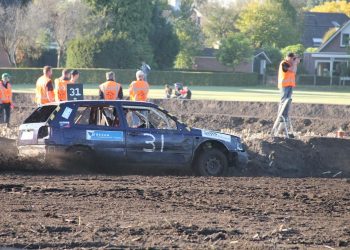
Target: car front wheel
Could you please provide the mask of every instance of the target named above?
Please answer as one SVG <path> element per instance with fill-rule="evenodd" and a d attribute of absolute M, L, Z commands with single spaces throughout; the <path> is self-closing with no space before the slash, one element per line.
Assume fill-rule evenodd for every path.
<path fill-rule="evenodd" d="M 202 151 L 197 161 L 196 167 L 196 171 L 198 175 L 205 176 L 221 176 L 225 173 L 228 166 L 228 163 L 227 158 L 224 153 L 217 149 L 211 148 L 213 149 L 209 149 Z"/>

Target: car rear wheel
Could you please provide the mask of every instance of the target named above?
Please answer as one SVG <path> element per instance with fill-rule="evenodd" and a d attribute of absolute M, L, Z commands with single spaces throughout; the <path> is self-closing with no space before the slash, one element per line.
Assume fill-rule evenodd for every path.
<path fill-rule="evenodd" d="M 218 149 L 212 148 L 213 149 L 209 149 L 202 151 L 197 161 L 196 167 L 196 171 L 198 175 L 205 176 L 223 176 L 226 171 L 228 166 L 228 162 L 227 158 L 223 152 Z"/>
<path fill-rule="evenodd" d="M 78 170 L 84 169 L 89 170 L 93 170 L 95 166 L 95 160 L 94 153 L 91 149 L 84 147 L 80 146 L 76 146 L 69 149 L 68 154 L 69 152 L 68 164 L 71 168 L 71 170 Z"/>

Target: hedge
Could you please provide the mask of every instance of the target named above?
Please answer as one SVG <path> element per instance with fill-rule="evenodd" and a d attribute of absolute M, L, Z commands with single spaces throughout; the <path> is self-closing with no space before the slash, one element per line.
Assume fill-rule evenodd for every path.
<path fill-rule="evenodd" d="M 297 84 L 300 85 L 312 85 L 316 84 L 317 85 L 321 85 L 325 86 L 326 85 L 330 85 L 331 78 L 329 77 L 321 76 L 307 75 L 299 75 L 297 78 Z M 339 85 L 339 82 L 340 78 L 336 76 L 333 76 L 332 83 L 332 85 Z"/>
<path fill-rule="evenodd" d="M 199 86 L 250 86 L 259 85 L 258 74 L 254 73 L 235 73 L 213 72 L 173 71 L 151 71 L 147 81 L 151 84 L 156 85 L 170 84 L 177 82 L 181 82 L 186 85 Z M 7 72 L 12 76 L 12 82 L 17 83 L 35 83 L 38 78 L 42 75 L 42 68 L 0 68 L 0 74 Z M 100 83 L 105 81 L 105 73 L 112 69 L 95 68 L 97 69 L 78 69 L 80 72 L 79 82 L 84 83 Z M 136 69 L 113 69 L 117 76 L 117 81 L 123 84 L 127 84 L 134 80 L 135 78 Z M 53 71 L 53 79 L 60 77 L 62 69 L 55 68 Z"/>

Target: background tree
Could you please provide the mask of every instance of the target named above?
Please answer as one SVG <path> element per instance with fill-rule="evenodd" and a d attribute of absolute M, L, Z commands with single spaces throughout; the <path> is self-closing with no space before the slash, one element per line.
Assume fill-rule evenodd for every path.
<path fill-rule="evenodd" d="M 318 48 L 313 47 L 309 47 L 305 49 L 305 52 L 313 53 L 318 51 Z"/>
<path fill-rule="evenodd" d="M 69 43 L 67 51 L 67 67 L 72 68 L 96 68 L 100 67 L 105 68 L 132 68 L 136 61 L 136 59 L 130 57 L 129 49 L 132 45 L 132 41 L 131 41 L 124 37 L 115 37 L 111 32 L 103 34 L 101 37 L 88 36 L 79 38 L 74 40 Z"/>
<path fill-rule="evenodd" d="M 293 23 L 295 26 L 297 19 L 297 12 L 295 8 L 291 3 L 290 0 L 270 0 L 272 4 L 276 4 L 280 7 L 282 7 L 283 11 L 285 14 Z"/>
<path fill-rule="evenodd" d="M 342 0 L 340 1 L 326 1 L 319 5 L 315 6 L 309 10 L 312 12 L 328 12 L 339 13 L 343 13 L 350 17 L 350 4 L 348 1 Z"/>
<path fill-rule="evenodd" d="M 261 47 L 265 45 L 271 45 L 278 48 L 284 47 L 299 41 L 299 35 L 297 26 L 289 14 L 287 14 L 281 1 L 270 1 L 272 0 L 261 3 L 256 1 L 249 3 L 239 16 L 239 19 L 237 20 L 236 27 L 250 39 L 257 47 Z"/>
<path fill-rule="evenodd" d="M 223 64 L 232 67 L 233 69 L 240 63 L 252 57 L 253 53 L 253 49 L 250 42 L 244 35 L 237 33 L 230 33 L 226 38 L 222 40 L 221 45 L 218 51 L 217 55 L 217 59 Z"/>
<path fill-rule="evenodd" d="M 223 39 L 226 38 L 228 33 L 232 32 L 236 32 L 237 30 L 234 25 L 239 13 L 237 8 L 232 7 L 226 7 L 221 4 L 217 2 L 211 2 L 211 3 L 204 5 L 201 10 L 205 17 L 202 24 L 203 30 L 206 40 L 206 46 L 213 46 L 213 44 L 218 43 Z"/>
<path fill-rule="evenodd" d="M 19 47 L 21 42 L 25 40 L 26 36 L 24 31 L 25 21 L 26 14 L 25 9 L 19 2 L 17 4 L 5 5 L 0 5 L 0 45 L 3 49 L 7 55 L 9 63 L 13 66 L 17 67 L 16 53 Z"/>
<path fill-rule="evenodd" d="M 109 32 L 119 38 L 124 37 L 132 42 L 132 47 L 128 48 L 130 55 L 137 60 L 133 63 L 133 67 L 139 67 L 142 60 L 145 61 L 152 66 L 153 60 L 153 51 L 149 39 L 149 35 L 152 27 L 151 23 L 153 7 L 153 1 L 145 0 L 132 1 L 128 0 L 116 0 L 112 1 L 106 0 L 85 0 L 94 10 L 96 14 L 100 15 L 108 20 L 105 25 L 101 30 L 102 33 Z"/>
<path fill-rule="evenodd" d="M 286 47 L 282 49 L 281 50 L 282 57 L 284 57 L 290 52 L 292 52 L 296 54 L 297 55 L 302 56 L 302 55 L 305 51 L 305 47 L 301 44 L 294 44 L 296 45 L 291 45 Z"/>
<path fill-rule="evenodd" d="M 172 25 L 163 15 L 164 11 L 167 10 L 167 3 L 163 1 L 156 0 L 153 6 L 153 10 L 151 22 L 152 24 L 151 29 L 149 35 L 149 39 L 152 47 L 154 58 L 154 64 L 152 68 L 157 68 L 161 69 L 172 68 L 174 64 L 175 58 L 179 51 L 179 41 L 174 29 Z"/>
<path fill-rule="evenodd" d="M 326 1 L 328 0 L 307 0 L 305 1 L 306 3 L 306 8 L 309 9 L 310 9 L 317 5 L 321 4 Z"/>
<path fill-rule="evenodd" d="M 136 68 L 140 66 L 141 61 L 145 61 L 154 68 L 169 68 L 173 66 L 174 61 L 179 49 L 179 42 L 172 25 L 164 16 L 164 12 L 168 7 L 166 0 L 138 1 L 128 1 L 122 0 L 108 1 L 86 0 L 93 10 L 93 15 L 102 16 L 105 20 L 104 24 L 99 26 L 99 31 L 93 36 L 85 36 L 84 39 L 79 38 L 69 44 L 67 56 L 67 66 L 72 67 L 80 66 L 83 64 L 87 67 L 129 68 Z M 80 58 L 88 62 L 79 62 Z M 88 50 L 86 56 L 84 50 Z M 89 40 L 94 37 L 91 43 Z M 89 56 L 88 60 L 84 57 Z M 77 51 L 74 55 L 75 49 Z"/>
<path fill-rule="evenodd" d="M 41 22 L 41 26 L 48 34 L 57 46 L 57 67 L 62 67 L 62 57 L 65 53 L 69 41 L 75 38 L 79 35 L 83 35 L 91 31 L 93 26 L 89 18 L 90 10 L 86 4 L 79 0 L 72 1 L 58 0 L 37 0 L 33 2 L 33 8 L 36 9 L 37 17 Z"/>
<path fill-rule="evenodd" d="M 271 60 L 271 64 L 266 66 L 270 67 L 268 68 L 271 69 L 277 69 L 282 58 L 282 55 L 279 49 L 271 46 L 264 46 L 263 49 L 267 55 L 270 59 Z"/>
<path fill-rule="evenodd" d="M 89 36 L 85 37 L 81 37 L 73 40 L 69 42 L 67 50 L 67 58 L 66 67 L 73 68 L 93 68 L 96 64 L 95 60 L 96 54 L 100 52 L 99 42 L 97 38 L 93 37 L 87 37 Z"/>
<path fill-rule="evenodd" d="M 175 62 L 175 68 L 188 69 L 192 68 L 194 61 L 194 57 L 203 49 L 204 41 L 204 37 L 202 33 L 201 28 L 196 22 L 194 18 L 194 5 L 193 0 L 184 0 L 181 4 L 180 10 L 175 14 L 174 18 L 174 22 L 177 36 L 179 40 L 180 44 L 180 49 Z"/>

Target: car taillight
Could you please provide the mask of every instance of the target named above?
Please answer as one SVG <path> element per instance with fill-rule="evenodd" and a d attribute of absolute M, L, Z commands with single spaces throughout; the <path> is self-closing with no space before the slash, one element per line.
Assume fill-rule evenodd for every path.
<path fill-rule="evenodd" d="M 47 137 L 49 134 L 49 130 L 50 130 L 48 126 L 43 126 L 39 128 L 38 135 L 38 139 L 41 139 Z"/>

